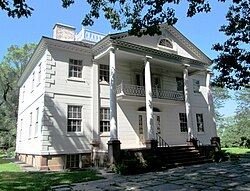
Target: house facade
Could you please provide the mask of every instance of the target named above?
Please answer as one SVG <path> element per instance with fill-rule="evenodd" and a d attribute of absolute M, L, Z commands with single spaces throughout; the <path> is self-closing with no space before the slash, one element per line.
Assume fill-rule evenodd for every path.
<path fill-rule="evenodd" d="M 217 136 L 214 118 L 213 104 L 209 85 L 211 72 L 209 68 L 211 60 L 177 30 L 173 26 L 162 25 L 162 35 L 136 37 L 130 36 L 126 32 L 122 33 L 105 35 L 84 29 L 78 34 L 74 33 L 76 28 L 61 24 L 55 24 L 53 38 L 42 37 L 24 72 L 19 81 L 20 92 L 16 148 L 16 152 L 19 159 L 40 169 L 49 169 L 53 170 L 84 166 L 90 163 L 97 153 L 107 153 L 108 147 L 108 142 L 119 141 L 121 148 L 141 148 L 149 146 L 152 141 L 161 139 L 169 145 L 184 145 L 192 138 L 197 138 L 203 145 L 210 144 L 210 139 Z"/>

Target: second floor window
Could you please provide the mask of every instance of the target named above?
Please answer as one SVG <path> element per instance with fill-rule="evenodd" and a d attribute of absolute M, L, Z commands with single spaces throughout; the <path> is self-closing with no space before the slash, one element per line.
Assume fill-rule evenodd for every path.
<path fill-rule="evenodd" d="M 199 92 L 200 86 L 200 81 L 195 79 L 193 79 L 193 89 L 194 93 L 199 93 L 200 91 Z"/>
<path fill-rule="evenodd" d="M 67 132 L 81 132 L 82 120 L 82 106 L 68 106 L 68 111 L 67 128 Z"/>
<path fill-rule="evenodd" d="M 34 89 L 35 79 L 35 72 L 33 72 L 32 77 L 32 91 Z"/>
<path fill-rule="evenodd" d="M 83 65 L 82 60 L 79 60 L 69 59 L 69 77 L 80 78 L 82 78 L 82 73 Z"/>
<path fill-rule="evenodd" d="M 100 65 L 99 72 L 100 72 L 99 76 L 100 74 L 100 81 L 105 81 L 109 83 L 109 65 L 105 65 L 101 64 Z"/>
<path fill-rule="evenodd" d="M 41 81 L 41 62 L 38 67 L 38 76 L 37 79 L 38 77 L 37 82 L 38 83 L 42 82 Z"/>
<path fill-rule="evenodd" d="M 177 91 L 182 91 L 183 93 L 184 89 L 184 83 L 182 78 L 178 78 L 177 76 L 176 81 L 177 87 Z"/>

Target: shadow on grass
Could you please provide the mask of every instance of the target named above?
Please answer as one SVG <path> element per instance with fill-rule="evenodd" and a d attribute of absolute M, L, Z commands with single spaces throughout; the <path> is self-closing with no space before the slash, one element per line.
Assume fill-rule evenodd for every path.
<path fill-rule="evenodd" d="M 84 171 L 62 172 L 2 172 L 0 175 L 0 190 L 30 190 L 35 191 L 50 190 L 50 187 L 53 186 L 64 184 L 69 184 L 81 182 L 91 181 L 101 179 L 104 177 L 97 176 L 95 171 L 91 170 L 86 170 Z"/>
<path fill-rule="evenodd" d="M 250 151 L 247 152 L 238 154 L 237 155 L 241 158 L 249 158 L 250 160 Z"/>
<path fill-rule="evenodd" d="M 7 164 L 11 162 L 5 159 L 1 158 L 0 159 L 0 165 L 3 164 Z"/>

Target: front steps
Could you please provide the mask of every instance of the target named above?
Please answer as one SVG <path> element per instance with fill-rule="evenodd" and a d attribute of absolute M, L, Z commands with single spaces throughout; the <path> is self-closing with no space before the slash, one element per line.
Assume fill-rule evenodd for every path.
<path fill-rule="evenodd" d="M 166 168 L 170 168 L 174 167 L 188 165 L 205 163 L 210 162 L 212 161 L 210 160 L 204 156 L 201 155 L 198 149 L 197 149 L 193 146 L 184 145 L 182 146 L 178 146 L 162 147 L 158 147 L 156 150 L 156 155 L 158 159 L 159 163 L 160 162 L 163 169 Z"/>

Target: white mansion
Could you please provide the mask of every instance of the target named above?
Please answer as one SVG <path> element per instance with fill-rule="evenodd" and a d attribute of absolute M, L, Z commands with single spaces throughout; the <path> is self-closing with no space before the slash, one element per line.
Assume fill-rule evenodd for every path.
<path fill-rule="evenodd" d="M 108 152 L 108 142 L 119 141 L 121 149 L 130 148 L 150 147 L 150 141 L 160 138 L 170 145 L 182 145 L 195 136 L 203 145 L 210 144 L 210 139 L 217 136 L 214 118 L 213 103 L 211 97 L 210 84 L 210 76 L 211 72 L 208 68 L 212 61 L 177 30 L 173 26 L 162 25 L 162 35 L 136 37 L 129 36 L 127 32 L 105 35 L 84 29 L 78 34 L 74 33 L 76 28 L 57 23 L 54 28 L 54 38 L 42 37 L 26 68 L 19 81 L 20 89 L 16 152 L 19 159 L 40 169 L 52 169 L 52 170 L 84 166 L 93 150 L 100 152 Z"/>

